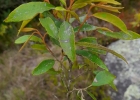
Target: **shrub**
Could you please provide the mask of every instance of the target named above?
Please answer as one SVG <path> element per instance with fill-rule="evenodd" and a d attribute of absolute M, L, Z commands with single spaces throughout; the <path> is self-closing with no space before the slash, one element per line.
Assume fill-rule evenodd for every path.
<path fill-rule="evenodd" d="M 32 72 L 33 75 L 38 75 L 46 73 L 53 75 L 58 78 L 58 83 L 60 84 L 60 88 L 65 86 L 65 90 L 60 91 L 66 96 L 67 100 L 79 98 L 81 100 L 85 100 L 85 93 L 89 95 L 92 99 L 96 100 L 95 96 L 92 93 L 89 89 L 92 87 L 107 85 L 111 86 L 113 89 L 117 90 L 113 82 L 115 78 L 115 76 L 109 72 L 107 67 L 104 63 L 100 58 L 100 55 L 104 55 L 108 52 L 111 53 L 125 61 L 127 63 L 126 59 L 122 56 L 114 51 L 107 48 L 97 43 L 97 38 L 87 35 L 87 37 L 80 37 L 79 34 L 81 32 L 96 31 L 99 33 L 115 38 L 128 40 L 140 38 L 140 35 L 127 29 L 124 23 L 116 16 L 106 11 L 102 12 L 97 10 L 93 13 L 92 9 L 97 8 L 101 8 L 110 11 L 118 13 L 120 12 L 118 11 L 124 7 L 120 7 L 120 3 L 114 0 L 66 0 L 60 0 L 60 6 L 55 6 L 50 4 L 49 0 L 45 0 L 44 2 L 30 2 L 22 5 L 13 10 L 5 20 L 5 22 L 18 22 L 23 21 L 18 33 L 23 32 L 32 32 L 32 35 L 24 35 L 18 38 L 15 42 L 17 44 L 24 44 L 19 51 L 21 51 L 29 41 L 33 41 L 30 46 L 35 49 L 42 50 L 45 52 L 50 53 L 51 55 L 50 59 L 43 60 Z M 110 23 L 117 27 L 120 31 L 119 32 L 115 32 L 105 27 L 101 27 L 89 24 L 87 20 L 92 17 L 96 18 Z M 42 32 L 35 28 L 25 26 L 35 17 L 39 17 L 39 21 L 46 31 L 46 33 L 42 33 Z M 88 73 L 93 80 L 91 84 L 86 84 L 87 86 L 83 88 L 82 83 L 80 88 L 75 86 L 80 83 L 79 77 L 87 73 Z M 83 8 L 83 7 L 87 6 L 89 11 L 84 15 L 79 15 L 75 12 L 79 9 Z M 61 49 L 59 54 L 51 50 L 51 46 L 56 46 Z M 78 71 L 83 69 L 83 73 L 72 74 L 73 72 Z M 78 26 L 72 25 L 76 21 L 78 22 Z M 49 37 L 49 41 L 46 41 L 46 37 Z M 57 95 L 56 98 L 60 98 Z"/>

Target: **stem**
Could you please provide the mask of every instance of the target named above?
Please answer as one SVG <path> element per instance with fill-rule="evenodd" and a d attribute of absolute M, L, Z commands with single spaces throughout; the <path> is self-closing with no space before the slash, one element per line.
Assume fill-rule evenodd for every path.
<path fill-rule="evenodd" d="M 72 5 L 74 2 L 74 0 L 70 0 L 70 4 L 68 8 L 68 10 L 70 10 L 72 6 Z"/>
<path fill-rule="evenodd" d="M 61 63 L 61 68 L 62 72 L 61 75 L 61 79 L 63 83 L 67 90 L 68 93 L 69 89 L 69 88 L 67 84 L 66 76 L 64 68 L 65 68 L 61 62 L 60 65 Z"/>
<path fill-rule="evenodd" d="M 67 10 L 71 10 L 72 6 L 74 2 L 74 0 L 70 0 L 70 2 L 69 7 L 66 7 Z M 66 12 L 66 15 L 65 20 L 69 22 L 69 19 L 70 13 Z"/>
<path fill-rule="evenodd" d="M 79 92 L 77 93 L 84 91 L 85 91 L 92 86 L 92 84 L 84 88 L 78 88 L 80 89 L 74 88 L 73 89 L 73 90 L 68 92 L 67 95 L 68 95 L 74 92 L 75 91 Z"/>
<path fill-rule="evenodd" d="M 84 20 L 80 25 L 78 32 L 75 34 L 79 34 L 80 31 L 85 22 L 91 17 L 90 14 L 91 9 L 96 5 L 94 4 L 92 4 L 88 10 L 88 12 Z"/>
<path fill-rule="evenodd" d="M 76 80 L 76 79 L 84 74 L 86 74 L 89 70 L 88 68 L 87 70 L 78 75 L 73 79 L 72 80 L 72 81 Z"/>
<path fill-rule="evenodd" d="M 56 61 L 60 62 L 56 57 L 49 47 L 48 46 L 45 41 L 46 33 L 44 36 L 37 30 L 36 29 L 37 32 L 36 33 L 42 38 L 43 42 L 45 45 L 47 49 L 56 60 Z"/>
<path fill-rule="evenodd" d="M 49 0 L 44 0 L 44 2 L 46 2 L 50 3 Z"/>
<path fill-rule="evenodd" d="M 69 62 L 69 66 L 68 75 L 68 89 L 70 90 L 71 81 L 72 75 L 72 65 L 73 65 L 70 59 L 66 56 Z M 70 99 L 70 94 L 66 96 L 68 96 L 68 99 Z M 68 92 L 69 92 L 69 91 L 68 90 Z"/>
<path fill-rule="evenodd" d="M 31 38 L 36 32 L 33 32 L 26 42 L 23 44 L 19 51 L 20 52 L 25 46 Z"/>
<path fill-rule="evenodd" d="M 45 42 L 46 33 L 43 37 L 41 34 L 37 29 L 39 35 L 40 35 L 42 39 L 44 44 L 45 44 L 47 49 L 48 49 L 51 54 L 56 60 L 57 61 L 60 63 L 61 69 L 62 70 L 61 79 L 63 83 L 67 90 L 68 92 L 69 90 L 69 88 L 67 84 L 66 83 L 66 76 L 64 68 L 63 63 L 56 58 L 54 54 L 50 49 Z"/>
<path fill-rule="evenodd" d="M 62 82 L 63 82 L 67 89 L 67 92 L 68 90 L 69 92 L 68 87 L 66 83 L 66 77 L 63 65 L 63 63 L 57 59 L 53 52 L 52 52 L 48 46 L 45 42 L 46 33 L 44 36 L 37 30 L 35 31 L 38 31 L 34 33 L 36 33 L 42 38 L 43 42 L 45 45 L 47 49 L 56 60 L 57 61 L 60 63 L 61 68 L 62 72 L 61 77 Z"/>
<path fill-rule="evenodd" d="M 72 71 L 72 64 L 71 60 L 67 57 L 69 62 L 69 66 L 68 75 L 68 86 L 70 87 L 72 75 L 71 73 Z"/>

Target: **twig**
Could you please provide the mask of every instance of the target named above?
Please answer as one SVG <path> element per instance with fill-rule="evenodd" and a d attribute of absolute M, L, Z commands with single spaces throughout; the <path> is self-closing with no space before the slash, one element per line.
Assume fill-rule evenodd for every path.
<path fill-rule="evenodd" d="M 82 27 L 86 21 L 87 20 L 92 16 L 89 15 L 91 10 L 95 5 L 96 4 L 92 4 L 88 10 L 88 12 L 84 20 L 80 25 L 78 32 L 75 34 L 79 34 L 80 31 Z"/>

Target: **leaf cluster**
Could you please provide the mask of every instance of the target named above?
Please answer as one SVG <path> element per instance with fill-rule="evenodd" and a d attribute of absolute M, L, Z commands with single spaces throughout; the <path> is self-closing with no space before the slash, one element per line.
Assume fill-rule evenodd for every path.
<path fill-rule="evenodd" d="M 108 12 L 98 12 L 92 13 L 91 10 L 95 8 L 100 8 L 104 9 L 108 11 L 119 13 L 119 10 L 123 8 L 120 3 L 114 0 L 69 0 L 69 4 L 67 4 L 66 0 L 60 0 L 60 6 L 55 6 L 50 4 L 49 0 L 45 0 L 44 2 L 31 2 L 21 5 L 11 12 L 4 22 L 18 22 L 22 21 L 22 24 L 19 30 L 18 34 L 21 32 L 32 32 L 32 35 L 25 35 L 18 38 L 14 43 L 20 44 L 24 43 L 20 50 L 20 52 L 29 41 L 33 41 L 34 44 L 31 47 L 35 49 L 42 50 L 51 54 L 54 59 L 48 59 L 44 60 L 33 70 L 32 75 L 38 75 L 46 73 L 55 73 L 60 75 L 62 82 L 67 90 L 67 98 L 70 99 L 72 93 L 76 91 L 78 96 L 81 100 L 85 100 L 83 92 L 86 91 L 86 93 L 94 99 L 92 100 L 96 100 L 93 94 L 88 91 L 88 88 L 95 86 L 109 85 L 116 90 L 116 88 L 113 82 L 116 77 L 109 72 L 107 67 L 104 63 L 100 58 L 100 55 L 109 52 L 125 61 L 127 63 L 126 59 L 121 55 L 112 50 L 98 44 L 96 37 L 85 37 L 81 38 L 77 37 L 80 32 L 96 31 L 102 34 L 115 38 L 127 40 L 136 39 L 140 38 L 140 35 L 127 29 L 126 25 L 124 23 L 121 19 L 114 15 Z M 79 89 L 73 86 L 72 79 L 78 77 L 72 75 L 73 68 L 77 68 L 78 71 L 82 68 L 90 69 L 89 66 L 92 63 L 94 70 L 91 70 L 92 74 L 91 75 L 95 76 L 92 83 L 87 87 Z M 86 22 L 91 16 L 96 18 L 110 23 L 116 27 L 121 31 L 115 32 L 105 27 L 100 27 L 92 25 Z M 42 26 L 46 31 L 46 33 L 42 33 L 38 30 L 34 28 L 25 26 L 38 15 L 39 15 L 39 21 Z M 52 51 L 50 47 L 45 41 L 46 36 L 50 36 L 50 42 L 62 49 L 58 58 L 55 53 Z M 85 5 L 89 7 L 87 12 L 85 16 L 76 14 L 76 10 L 83 8 Z M 77 26 L 73 26 L 72 24 L 76 19 L 80 24 Z M 55 63 L 59 63 L 58 66 L 58 70 L 54 70 Z M 79 61 L 79 56 L 81 60 L 82 58 L 82 62 Z"/>

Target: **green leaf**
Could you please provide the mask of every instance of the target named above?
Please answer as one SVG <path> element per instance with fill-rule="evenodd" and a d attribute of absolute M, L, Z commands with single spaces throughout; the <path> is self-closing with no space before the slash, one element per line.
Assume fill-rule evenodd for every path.
<path fill-rule="evenodd" d="M 101 70 L 97 70 L 93 71 L 94 74 L 97 75 L 100 71 Z"/>
<path fill-rule="evenodd" d="M 55 10 L 60 11 L 66 11 L 66 9 L 60 6 L 59 6 L 55 8 Z"/>
<path fill-rule="evenodd" d="M 18 34 L 17 34 L 18 36 L 21 31 L 32 19 L 30 19 L 28 20 L 23 21 L 19 30 L 18 29 Z"/>
<path fill-rule="evenodd" d="M 59 34 L 59 41 L 62 48 L 64 52 L 72 62 L 74 62 L 76 58 L 75 47 L 75 36 L 73 28 L 68 22 L 63 22 L 61 26 L 60 25 Z"/>
<path fill-rule="evenodd" d="M 35 75 L 39 75 L 47 72 L 48 71 L 54 66 L 55 62 L 53 59 L 50 59 L 42 61 L 33 71 L 32 74 Z"/>
<path fill-rule="evenodd" d="M 90 3 L 94 1 L 92 0 L 78 0 L 73 4 L 84 3 Z"/>
<path fill-rule="evenodd" d="M 5 20 L 5 22 L 17 22 L 25 20 L 32 19 L 35 15 L 39 13 L 44 13 L 42 12 L 50 10 L 54 8 L 54 6 L 45 2 L 29 2 L 31 3 L 26 3 L 21 5 L 12 11 L 9 15 Z"/>
<path fill-rule="evenodd" d="M 116 16 L 109 13 L 103 12 L 99 12 L 94 14 L 93 15 L 93 16 L 100 19 L 108 22 L 112 24 L 117 27 L 125 33 L 128 33 L 127 28 L 123 21 L 119 18 Z"/>
<path fill-rule="evenodd" d="M 93 2 L 101 2 L 108 3 L 116 5 L 120 5 L 122 4 L 114 0 L 78 0 L 73 4 L 72 8 L 73 10 L 84 7 L 85 6 L 92 3 Z"/>
<path fill-rule="evenodd" d="M 55 24 L 51 18 L 49 17 L 45 18 L 41 18 L 39 19 L 41 24 L 42 24 L 42 25 L 46 30 L 48 34 L 52 37 L 56 39 L 58 38 L 58 30 Z"/>
<path fill-rule="evenodd" d="M 61 3 L 65 6 L 66 6 L 66 0 L 60 0 Z"/>
<path fill-rule="evenodd" d="M 49 12 L 47 11 L 43 13 L 43 15 L 46 19 L 46 17 L 50 17 L 54 22 L 58 29 L 59 27 L 60 29 L 60 25 L 62 24 L 62 21 L 60 20 L 55 18 L 54 15 L 53 15 Z"/>
<path fill-rule="evenodd" d="M 43 44 L 34 44 L 30 47 L 37 50 L 45 51 L 48 51 L 45 45 Z"/>
<path fill-rule="evenodd" d="M 108 3 L 116 5 L 120 5 L 122 4 L 114 0 L 91 0 L 94 2 L 101 2 Z"/>
<path fill-rule="evenodd" d="M 50 36 L 50 41 L 54 44 L 60 47 L 60 44 L 58 40 L 51 37 Z"/>
<path fill-rule="evenodd" d="M 32 28 L 26 28 L 28 27 L 24 28 L 23 27 L 22 32 L 29 32 L 36 31 L 38 29 Z"/>
<path fill-rule="evenodd" d="M 67 10 L 67 12 L 68 12 L 76 19 L 80 22 L 80 20 L 78 14 L 75 13 L 77 12 Z"/>
<path fill-rule="evenodd" d="M 94 37 L 85 37 L 87 38 L 83 38 L 78 41 L 79 42 L 86 42 L 90 43 L 97 44 L 97 39 Z"/>
<path fill-rule="evenodd" d="M 81 28 L 80 30 L 81 32 L 83 31 L 87 32 L 85 31 L 93 31 L 97 29 L 98 27 L 88 24 L 84 24 Z M 78 31 L 80 27 L 79 26 L 75 28 L 74 29 L 75 33 L 78 32 Z"/>
<path fill-rule="evenodd" d="M 95 80 L 96 81 L 98 82 L 94 82 L 93 81 L 92 86 L 100 86 L 109 84 L 113 82 L 115 78 L 115 76 L 109 72 L 107 71 L 101 71 L 96 75 Z"/>
<path fill-rule="evenodd" d="M 73 10 L 80 8 L 81 8 L 87 5 L 87 3 L 74 3 L 72 7 L 72 11 Z"/>
<path fill-rule="evenodd" d="M 107 52 L 103 50 L 95 48 L 88 48 L 89 51 L 96 54 L 101 54 L 106 55 Z"/>
<path fill-rule="evenodd" d="M 122 4 L 114 0 L 77 0 L 75 3 L 75 4 L 80 3 L 89 3 L 87 4 L 94 2 L 100 2 L 109 3 L 117 5 L 121 5 Z"/>
<path fill-rule="evenodd" d="M 97 100 L 93 94 L 91 92 L 87 91 L 86 91 L 89 96 L 94 100 Z"/>
<path fill-rule="evenodd" d="M 5 34 L 8 27 L 8 25 L 0 24 L 0 36 L 2 36 Z M 2 37 L 2 38 L 3 38 L 4 37 Z"/>
<path fill-rule="evenodd" d="M 100 30 L 98 30 L 98 32 L 107 36 L 108 36 L 119 39 L 128 40 L 139 39 L 140 37 L 140 35 L 132 31 L 130 31 L 129 32 L 129 29 L 127 33 L 129 34 L 125 34 L 125 33 L 121 31 L 122 32 L 112 32 Z"/>
<path fill-rule="evenodd" d="M 29 40 L 36 42 L 42 42 L 42 39 L 38 37 L 33 35 L 31 38 L 30 37 L 32 35 L 25 35 L 20 37 L 14 42 L 17 44 L 21 44 L 26 42 L 29 38 L 31 39 Z"/>
<path fill-rule="evenodd" d="M 98 44 L 97 41 L 98 40 L 94 37 L 88 37 L 84 38 L 78 41 L 79 42 L 86 42 L 94 44 Z M 96 48 L 92 48 L 88 47 L 88 50 L 93 53 L 100 54 L 106 54 L 106 51 L 97 49 Z"/>
<path fill-rule="evenodd" d="M 77 42 L 76 45 L 85 47 L 89 47 L 97 49 L 101 50 L 100 49 L 111 53 L 116 56 L 120 58 L 126 62 L 127 63 L 126 59 L 121 55 L 112 50 L 100 45 L 88 43 L 86 42 Z"/>
<path fill-rule="evenodd" d="M 87 58 L 91 61 L 99 66 L 99 67 L 108 71 L 108 69 L 101 59 L 96 55 L 91 53 L 91 52 L 84 50 L 76 50 L 76 53 L 79 55 L 81 55 Z"/>
<path fill-rule="evenodd" d="M 55 71 L 52 67 L 51 69 L 47 71 L 47 74 L 51 75 L 55 75 L 54 76 L 58 74 L 60 74 L 60 72 L 59 71 Z"/>
<path fill-rule="evenodd" d="M 110 86 L 116 91 L 118 91 L 116 86 L 115 86 L 113 82 L 112 82 L 108 84 L 110 85 L 108 86 Z"/>
<path fill-rule="evenodd" d="M 120 13 L 119 10 L 125 8 L 123 7 L 115 7 L 108 5 L 96 5 L 96 7 L 98 7 L 111 11 L 115 12 Z"/>

